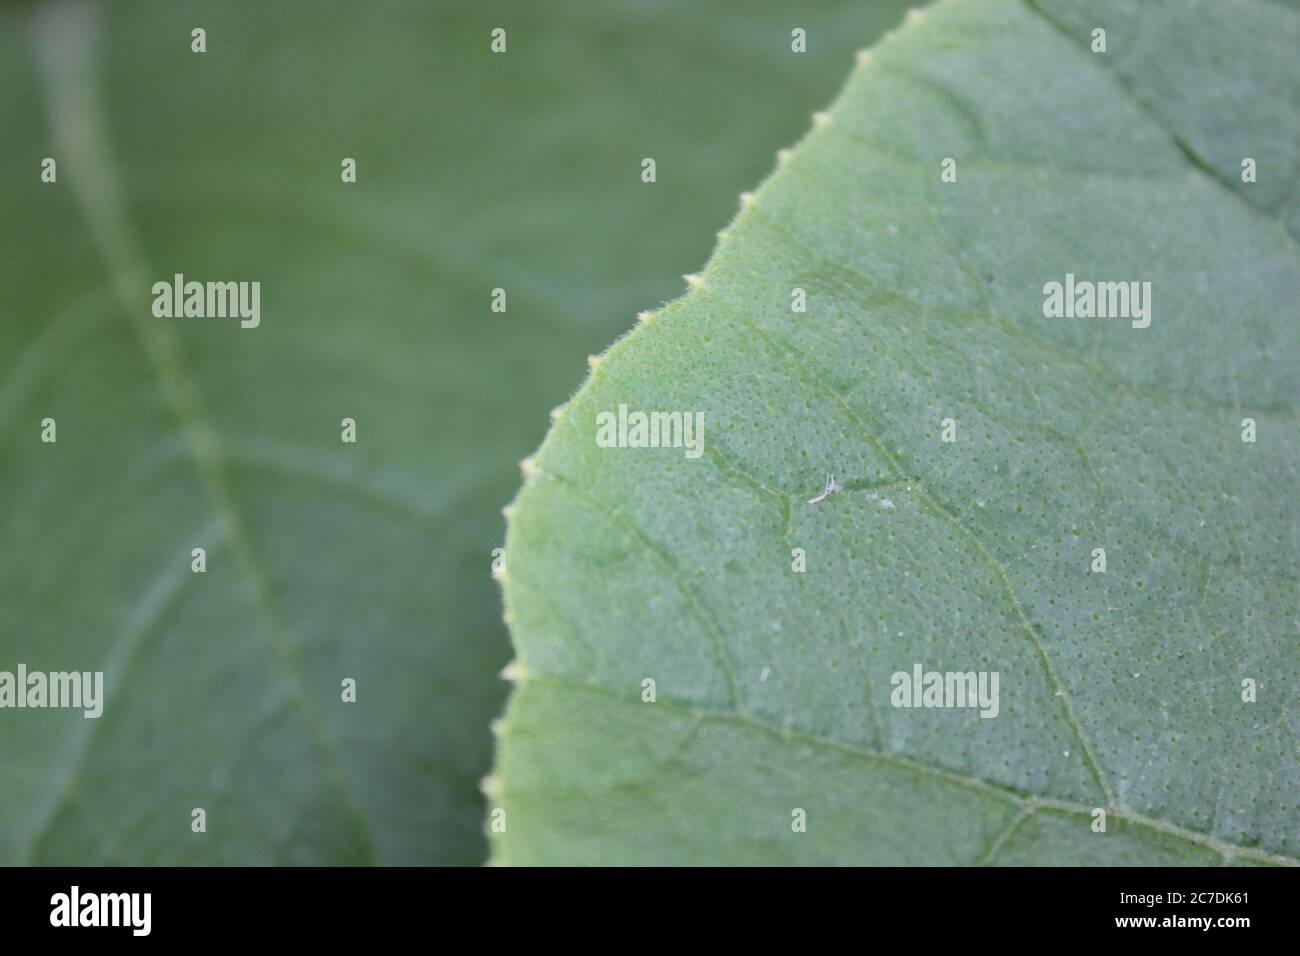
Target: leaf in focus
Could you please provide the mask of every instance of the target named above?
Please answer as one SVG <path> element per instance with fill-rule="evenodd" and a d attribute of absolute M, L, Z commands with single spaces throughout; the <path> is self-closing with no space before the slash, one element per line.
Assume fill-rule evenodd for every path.
<path fill-rule="evenodd" d="M 488 573 L 521 459 L 543 436 L 547 410 L 568 397 L 581 363 L 705 254 L 739 187 L 754 180 L 838 82 L 858 39 L 898 22 L 906 3 L 831 3 L 800 17 L 811 38 L 807 55 L 790 55 L 790 12 L 779 2 L 687 3 L 313 3 L 7 3 L 0 12 L 4 314 L 0 327 L 0 669 L 104 670 L 107 699 L 98 721 L 67 711 L 0 711 L 0 864 L 480 863 L 487 853 L 479 782 L 491 764 L 489 721 L 501 711 L 507 687 L 497 676 L 509 655 L 498 590 Z M 261 281 L 262 324 L 248 331 L 225 319 L 153 319 L 150 286 L 179 272 L 194 281 Z M 642 185 L 639 162 L 656 155 L 660 181 Z M 490 53 L 490 30 L 508 28 L 508 53 Z M 38 181 L 44 156 L 58 158 L 57 183 Z M 40 421 L 57 420 L 57 444 L 40 443 Z M 191 53 L 191 29 L 207 29 L 207 53 Z M 191 550 L 206 547 L 207 572 L 191 573 Z M 356 445 L 339 441 L 344 417 L 357 421 Z M 507 313 L 490 312 L 491 291 L 507 290 Z M 206 809 L 207 833 L 191 833 L 193 807 Z M 341 703 L 341 680 L 357 681 L 357 703 Z M 357 159 L 357 182 L 340 181 L 343 158 Z"/>
<path fill-rule="evenodd" d="M 497 863 L 1292 864 L 1300 854 L 1300 792 L 1295 490 L 1300 211 L 1298 165 L 1300 15 L 1275 3 L 945 1 L 909 21 L 859 60 L 841 96 L 742 209 L 688 295 L 650 316 L 604 355 L 544 442 L 511 514 L 506 599 L 517 655 L 491 792 L 510 822 L 492 841 Z M 1093 281 L 1150 281 L 1152 322 L 1044 316 L 1044 285 L 1070 275 Z M 618 409 L 703 412 L 703 455 L 692 461 L 681 448 L 598 448 L 595 416 Z M 891 707 L 892 674 L 999 671 L 1000 713 Z M 1239 180 L 1243 156 L 1257 160 L 1258 182 Z M 1093 27 L 1107 27 L 1107 53 L 1091 52 Z M 807 290 L 807 313 L 791 311 L 794 288 Z M 1245 417 L 1257 421 L 1257 442 L 1241 441 Z M 1093 573 L 1093 549 L 1106 549 L 1108 570 Z M 1258 700 L 1243 702 L 1243 680 L 1258 682 Z M 1105 833 L 1092 831 L 1095 809 L 1108 812 Z M 956 181 L 940 179 L 946 158 L 956 159 Z M 830 474 L 841 488 L 814 505 Z M 807 572 L 793 571 L 793 549 L 806 552 Z"/>

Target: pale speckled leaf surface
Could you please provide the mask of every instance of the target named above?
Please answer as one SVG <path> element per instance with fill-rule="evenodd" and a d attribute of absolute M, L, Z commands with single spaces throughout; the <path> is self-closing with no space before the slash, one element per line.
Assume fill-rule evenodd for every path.
<path fill-rule="evenodd" d="M 862 55 L 841 96 L 742 209 L 688 295 L 654 314 L 600 358 L 585 386 L 558 417 L 510 514 L 506 598 L 518 660 L 489 794 L 510 821 L 492 840 L 497 863 L 1289 863 L 1300 854 L 1295 473 L 1300 434 L 1295 413 L 1300 278 L 1296 209 L 1300 16 L 1275 3 L 1027 3 L 1020 0 L 945 0 Z M 967 710 L 891 708 L 890 675 L 920 662 L 928 669 L 1001 672 L 1001 714 L 988 721 Z M 1043 285 L 1069 273 L 1088 279 L 1151 281 L 1153 323 L 1043 317 Z M 705 453 L 596 447 L 595 415 L 618 406 L 703 412 Z M 1243 155 L 1258 160 L 1259 183 L 1236 183 Z M 1108 54 L 1089 52 L 1091 26 L 1108 27 Z M 810 506 L 830 472 L 845 489 Z M 808 289 L 807 314 L 791 312 L 791 288 Z M 1092 548 L 1107 549 L 1108 573 L 1090 573 Z M 1258 443 L 1241 442 L 1244 416 L 1258 419 Z M 942 158 L 958 160 L 957 182 L 940 182 Z M 1090 831 L 1095 807 L 1109 809 L 1107 833 Z M 1240 700 L 1244 677 L 1259 681 L 1258 702 Z M 791 572 L 791 549 L 806 549 L 807 573 Z M 955 418 L 958 441 L 940 442 L 940 422 Z M 791 832 L 792 809 L 806 809 L 807 833 Z M 658 701 L 641 702 L 643 678 L 656 679 Z"/>

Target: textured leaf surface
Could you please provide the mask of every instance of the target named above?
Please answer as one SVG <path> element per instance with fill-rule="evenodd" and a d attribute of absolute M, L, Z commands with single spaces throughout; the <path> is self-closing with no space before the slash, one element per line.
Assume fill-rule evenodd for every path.
<path fill-rule="evenodd" d="M 805 18 L 810 53 L 792 57 L 784 3 L 601 3 L 313 3 L 5 4 L 0 13 L 0 270 L 6 292 L 0 338 L 0 668 L 105 670 L 108 701 L 98 722 L 67 712 L 0 711 L 0 862 L 79 863 L 476 863 L 486 855 L 478 782 L 490 764 L 489 722 L 503 704 L 507 641 L 489 565 L 522 456 L 541 439 L 548 409 L 569 395 L 583 357 L 622 329 L 636 309 L 672 294 L 679 274 L 705 255 L 739 188 L 753 180 L 839 82 L 857 39 L 898 20 L 904 4 L 831 3 Z M 224 319 L 153 320 L 149 286 L 179 271 L 196 280 L 261 280 L 262 325 L 243 331 Z M 58 158 L 58 184 L 38 182 L 43 156 Z M 489 31 L 508 28 L 508 54 L 490 54 Z M 190 574 L 190 549 L 207 546 L 207 574 Z M 639 182 L 643 156 L 658 158 L 659 182 Z M 208 833 L 190 834 L 190 808 L 206 808 Z M 57 419 L 58 444 L 40 444 L 40 420 Z M 341 158 L 357 158 L 358 183 L 340 183 Z M 358 680 L 357 704 L 340 704 L 342 677 Z M 357 419 L 358 444 L 340 443 L 342 417 Z M 208 53 L 190 53 L 190 30 L 207 28 Z M 508 290 L 508 313 L 489 312 L 492 288 Z"/>
<path fill-rule="evenodd" d="M 518 658 L 490 796 L 508 811 L 509 829 L 493 839 L 497 862 L 1286 863 L 1300 855 L 1295 474 L 1300 207 L 1296 198 L 1300 16 L 1273 3 L 1026 3 L 1015 0 L 947 0 L 864 53 L 838 101 L 742 209 L 688 295 L 651 316 L 603 356 L 544 444 L 509 521 L 507 602 Z M 1152 282 L 1152 325 L 1136 330 L 1127 319 L 1044 318 L 1043 286 L 1070 273 L 1082 279 Z M 1001 712 L 992 720 L 967 709 L 895 709 L 890 676 L 918 664 L 936 671 L 999 671 Z M 691 461 L 678 449 L 596 447 L 595 416 L 618 407 L 704 412 L 704 456 Z M 1108 28 L 1108 53 L 1089 51 L 1091 27 Z M 1258 183 L 1238 181 L 1245 156 L 1258 161 Z M 844 489 L 811 505 L 830 472 Z M 792 288 L 807 289 L 807 314 L 791 312 Z M 1106 833 L 1091 832 L 1092 808 L 1109 810 Z M 1241 420 L 1257 419 L 1258 442 L 1242 443 Z M 1108 572 L 1091 573 L 1093 548 L 1106 548 Z M 941 160 L 957 159 L 957 181 L 941 183 Z M 1258 701 L 1242 703 L 1242 679 L 1259 682 Z M 807 573 L 792 572 L 792 548 L 806 549 Z M 641 702 L 643 679 L 656 680 L 657 702 Z M 806 810 L 807 833 L 792 832 L 793 809 Z M 943 419 L 955 419 L 957 441 L 940 441 Z"/>

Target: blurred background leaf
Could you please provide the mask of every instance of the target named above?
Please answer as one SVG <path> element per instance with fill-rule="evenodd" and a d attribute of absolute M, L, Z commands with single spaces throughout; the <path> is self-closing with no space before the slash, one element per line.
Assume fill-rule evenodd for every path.
<path fill-rule="evenodd" d="M 97 722 L 72 711 L 0 711 L 0 863 L 479 863 L 486 853 L 478 782 L 491 763 L 488 723 L 502 706 L 508 643 L 489 566 L 518 468 L 583 373 L 584 359 L 632 324 L 634 312 L 676 295 L 734 212 L 737 194 L 772 169 L 774 149 L 797 139 L 849 70 L 853 53 L 900 19 L 905 2 L 827 2 L 797 12 L 781 2 L 233 3 L 8 4 L 0 12 L 0 270 L 6 291 L 0 341 L 0 669 L 105 670 L 108 702 Z M 150 286 L 179 272 L 191 279 L 261 281 L 262 325 L 247 331 L 228 319 L 153 319 Z M 508 30 L 508 53 L 490 54 L 489 32 Z M 342 158 L 357 159 L 358 183 L 340 183 Z M 57 444 L 40 443 L 42 418 L 57 419 Z M 190 573 L 193 547 L 207 548 L 208 572 Z M 45 156 L 58 160 L 58 183 L 39 182 Z M 489 311 L 492 288 L 507 289 L 508 312 Z M 339 441 L 343 417 L 357 420 L 357 444 Z M 792 28 L 807 30 L 808 53 L 790 52 Z M 357 703 L 340 703 L 342 678 L 357 680 Z M 658 182 L 640 182 L 640 161 L 656 158 Z M 207 810 L 207 834 L 190 833 L 194 807 Z M 207 30 L 207 53 L 190 52 L 193 28 Z"/>

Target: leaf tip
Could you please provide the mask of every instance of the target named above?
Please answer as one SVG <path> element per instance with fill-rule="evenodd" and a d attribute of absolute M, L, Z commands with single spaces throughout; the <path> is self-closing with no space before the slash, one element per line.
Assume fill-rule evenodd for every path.
<path fill-rule="evenodd" d="M 643 323 L 650 321 L 654 314 L 654 312 L 650 310 L 644 310 L 637 313 L 637 321 Z"/>
<path fill-rule="evenodd" d="M 833 123 L 833 118 L 830 113 L 822 111 L 812 113 L 813 128 L 821 128 L 827 126 Z"/>
<path fill-rule="evenodd" d="M 519 466 L 522 474 L 526 477 L 533 475 L 537 471 L 536 457 L 531 455 L 524 458 L 519 461 Z"/>
<path fill-rule="evenodd" d="M 778 166 L 784 166 L 790 158 L 791 154 L 791 150 L 787 148 L 783 148 L 778 150 L 776 154 Z"/>
<path fill-rule="evenodd" d="M 563 413 L 566 406 L 564 405 L 557 405 L 550 410 L 549 415 L 552 422 L 558 422 Z"/>
<path fill-rule="evenodd" d="M 684 275 L 683 278 L 691 289 L 703 288 L 704 283 L 702 275 L 698 273 L 694 273 Z"/>
<path fill-rule="evenodd" d="M 589 354 L 587 358 L 587 364 L 593 371 L 598 367 L 601 361 L 601 356 Z"/>
<path fill-rule="evenodd" d="M 501 792 L 500 779 L 495 775 L 489 774 L 481 779 L 479 783 L 479 789 L 486 797 L 496 797 Z M 494 733 L 497 729 L 496 725 L 501 721 L 493 721 L 493 727 Z"/>
<path fill-rule="evenodd" d="M 855 55 L 856 61 L 859 64 L 865 64 L 872 59 L 872 51 L 868 48 L 862 48 L 857 51 Z"/>
<path fill-rule="evenodd" d="M 739 197 L 742 209 L 748 209 L 753 203 L 755 198 L 753 192 L 742 192 Z"/>

